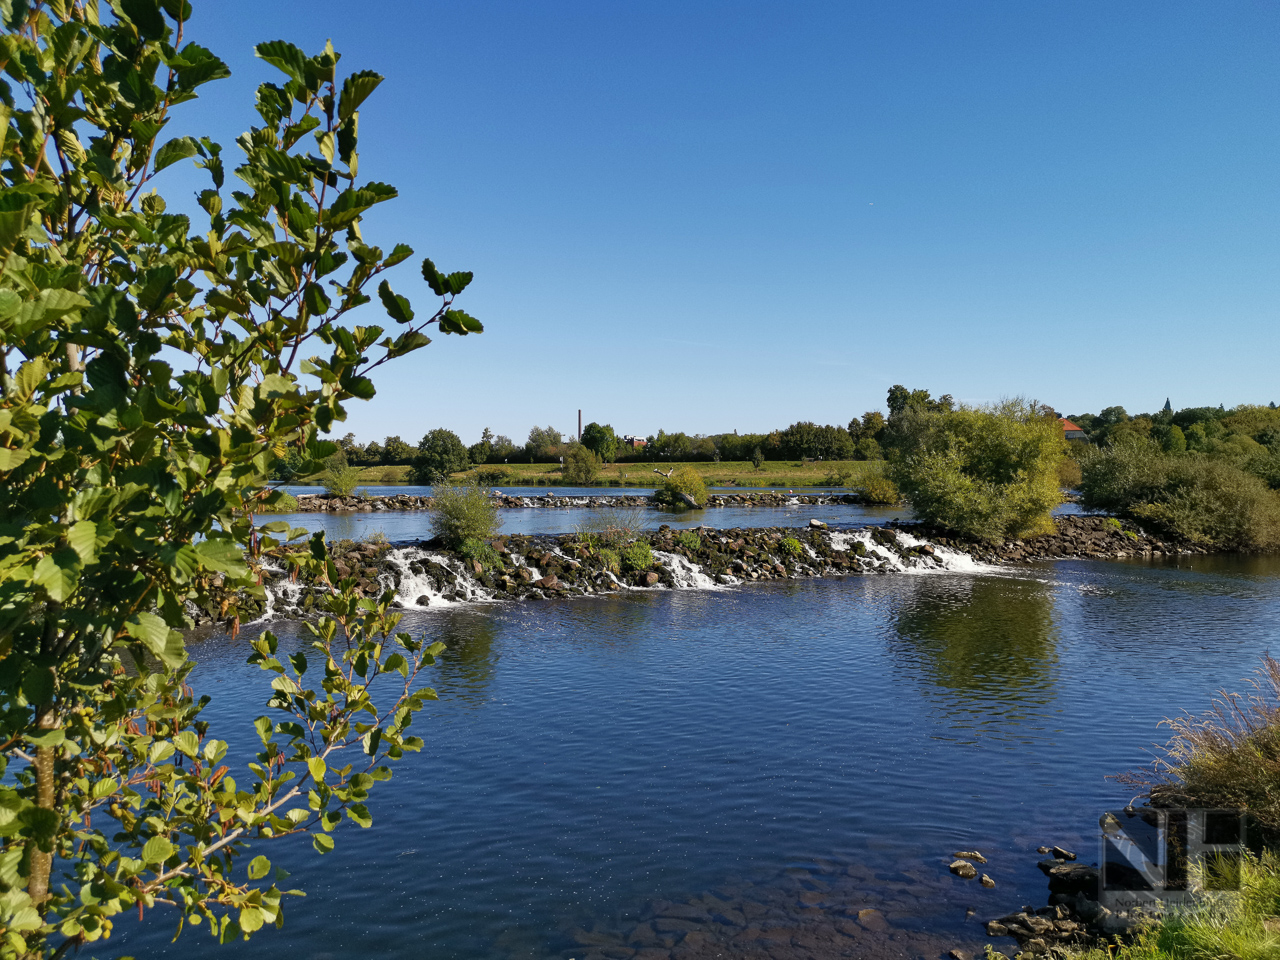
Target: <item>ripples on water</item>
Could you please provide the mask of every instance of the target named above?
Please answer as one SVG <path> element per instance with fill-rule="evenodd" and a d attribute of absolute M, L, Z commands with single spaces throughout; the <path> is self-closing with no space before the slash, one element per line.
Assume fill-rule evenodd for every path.
<path fill-rule="evenodd" d="M 1129 798 L 1107 775 L 1142 765 L 1160 719 L 1183 708 L 1201 710 L 1218 687 L 1237 684 L 1272 642 L 1280 601 L 1275 559 L 1195 558 L 1191 565 L 1062 561 L 993 575 L 891 575 L 776 583 L 712 592 L 668 592 L 406 615 L 404 625 L 449 645 L 432 681 L 442 695 L 419 724 L 428 746 L 375 793 L 373 830 L 342 829 L 333 855 L 275 848 L 310 897 L 288 904 L 286 926 L 235 948 L 235 956 L 595 957 L 605 944 L 683 938 L 674 910 L 705 937 L 730 937 L 737 918 L 754 912 L 760 936 L 789 956 L 939 955 L 948 945 L 985 943 L 979 921 L 1046 897 L 1033 849 L 1045 841 L 1079 847 L 1086 862 L 1095 858 L 1091 827 L 1100 811 Z M 215 639 L 192 644 L 219 736 L 232 724 L 245 750 L 267 689 L 266 678 L 242 666 L 248 644 Z M 123 918 L 111 952 L 175 956 L 216 950 L 191 932 L 169 947 L 172 926 L 148 921 L 141 930 Z M 990 891 L 947 875 L 950 853 L 980 849 L 998 886 Z M 695 948 L 688 939 L 684 955 L 762 955 L 763 944 Z"/>

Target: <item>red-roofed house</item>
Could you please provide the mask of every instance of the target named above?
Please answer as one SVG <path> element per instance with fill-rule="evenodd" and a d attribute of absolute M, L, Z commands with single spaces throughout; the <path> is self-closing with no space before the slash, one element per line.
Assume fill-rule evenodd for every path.
<path fill-rule="evenodd" d="M 1077 425 L 1065 418 L 1059 418 L 1059 422 L 1063 425 L 1066 440 L 1086 440 L 1087 437 L 1084 431 Z"/>

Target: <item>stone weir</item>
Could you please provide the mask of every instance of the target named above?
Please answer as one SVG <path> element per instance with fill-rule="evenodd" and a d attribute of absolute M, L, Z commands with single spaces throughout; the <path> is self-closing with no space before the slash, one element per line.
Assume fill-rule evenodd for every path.
<path fill-rule="evenodd" d="M 432 497 L 406 494 L 366 497 L 343 497 L 326 494 L 303 494 L 296 497 L 299 512 L 326 512 L 341 513 L 430 510 L 433 504 Z M 567 496 L 550 493 L 532 496 L 516 496 L 494 491 L 492 497 L 497 507 L 506 509 L 567 508 L 603 509 L 608 508 L 643 508 L 656 506 L 652 497 L 638 494 L 610 494 Z M 864 502 L 856 494 L 799 494 L 774 491 L 760 491 L 740 494 L 715 493 L 708 496 L 706 508 L 839 504 L 855 505 Z"/>
<path fill-rule="evenodd" d="M 573 534 L 554 536 L 515 535 L 495 537 L 479 550 L 467 555 L 445 549 L 433 541 L 392 544 L 338 542 L 330 547 L 338 576 L 354 578 L 362 595 L 374 596 L 387 589 L 396 589 L 400 608 L 434 609 L 476 602 L 520 601 L 661 589 L 720 589 L 750 582 L 856 574 L 981 569 L 966 553 L 922 541 L 904 530 L 875 527 L 835 532 L 816 520 L 810 527 L 673 530 L 665 525 L 629 543 L 604 544 Z M 244 597 L 238 603 L 241 621 L 308 616 L 319 588 L 289 576 L 284 565 L 268 564 L 262 567 L 265 603 Z M 200 611 L 196 621 L 207 623 L 215 619 L 213 611 Z"/>
<path fill-rule="evenodd" d="M 1006 564 L 1055 559 L 1151 557 L 1188 551 L 1109 518 L 1070 516 L 1056 519 L 1056 533 L 997 546 L 968 543 L 943 535 L 931 536 L 917 523 L 834 530 L 814 519 L 804 528 L 758 528 L 673 530 L 667 524 L 628 543 L 607 544 L 578 534 L 498 536 L 467 555 L 448 550 L 434 541 L 392 544 L 339 541 L 329 546 L 339 577 L 356 579 L 360 593 L 369 597 L 394 588 L 401 608 L 432 609 L 477 602 L 521 601 L 662 589 L 720 589 L 750 582 L 879 573 L 993 572 Z M 261 567 L 266 600 L 238 597 L 235 604 L 242 622 L 310 615 L 318 591 L 315 586 L 292 578 L 278 557 Z M 218 610 L 192 610 L 197 625 L 216 622 Z"/>

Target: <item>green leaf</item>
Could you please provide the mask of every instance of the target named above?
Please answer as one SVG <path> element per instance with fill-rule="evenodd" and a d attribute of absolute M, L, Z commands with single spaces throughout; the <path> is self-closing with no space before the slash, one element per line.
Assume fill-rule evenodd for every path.
<path fill-rule="evenodd" d="M 271 720 L 265 716 L 260 716 L 254 720 L 254 726 L 261 740 L 264 745 L 270 742 L 273 726 Z"/>
<path fill-rule="evenodd" d="M 206 568 L 225 573 L 237 577 L 246 576 L 249 571 L 241 548 L 230 539 L 214 539 L 210 538 L 195 545 L 194 549 L 200 560 Z"/>
<path fill-rule="evenodd" d="M 253 880 L 257 880 L 267 875 L 271 868 L 271 862 L 264 856 L 259 855 L 250 862 L 247 869 L 249 879 Z M 244 925 L 242 919 L 240 924 Z"/>
<path fill-rule="evenodd" d="M 198 755 L 199 749 L 199 737 L 193 732 L 188 730 L 180 732 L 173 737 L 173 742 L 176 749 L 185 755 L 194 758 Z"/>
<path fill-rule="evenodd" d="M 60 745 L 65 742 L 66 738 L 65 731 L 61 729 L 54 729 L 38 735 L 26 735 L 24 739 L 31 745 L 38 748 L 55 747 Z"/>
<path fill-rule="evenodd" d="M 319 854 L 324 854 L 332 850 L 334 846 L 334 842 L 332 837 L 325 833 L 318 833 L 313 836 L 313 847 Z"/>
<path fill-rule="evenodd" d="M 31 451 L 26 449 L 20 449 L 0 448 L 0 471 L 9 471 L 15 469 L 24 462 L 31 456 Z"/>
<path fill-rule="evenodd" d="M 77 554 L 82 562 L 86 564 L 93 562 L 97 556 L 97 525 L 91 521 L 81 520 L 71 526 L 68 531 L 67 538 L 70 545 Z"/>
<path fill-rule="evenodd" d="M 51 554 L 44 557 L 37 563 L 32 579 L 38 585 L 44 588 L 50 598 L 57 602 L 63 602 L 74 592 L 77 585 L 82 564 L 79 555 L 72 548 L 59 548 Z"/>
<path fill-rule="evenodd" d="M 242 908 L 239 915 L 239 925 L 241 930 L 246 934 L 255 932 L 261 928 L 264 922 L 262 909 L 250 905 Z M 257 859 L 264 859 L 260 857 Z"/>
<path fill-rule="evenodd" d="M 164 36 L 167 30 L 160 8 L 158 0 L 118 0 L 118 8 L 137 29 L 141 38 L 145 40 L 157 40 Z"/>
<path fill-rule="evenodd" d="M 312 757 L 307 759 L 307 765 L 313 779 L 317 782 L 323 782 L 326 772 L 326 765 L 323 759 L 319 757 Z"/>
<path fill-rule="evenodd" d="M 383 77 L 371 71 L 360 71 L 349 76 L 344 80 L 339 99 L 338 114 L 340 121 L 345 121 L 350 118 L 364 101 L 382 81 Z"/>
<path fill-rule="evenodd" d="M 378 293 L 389 316 L 400 323 L 410 323 L 414 317 L 414 313 L 407 299 L 392 292 L 388 282 L 383 279 L 378 288 Z"/>
<path fill-rule="evenodd" d="M 176 849 L 172 843 L 164 837 L 156 836 L 147 841 L 141 852 L 141 859 L 148 864 L 161 864 L 174 855 Z"/>
<path fill-rule="evenodd" d="M 196 142 L 190 137 L 178 137 L 167 142 L 156 151 L 153 158 L 153 169 L 155 173 L 160 171 L 176 162 L 196 155 L 197 151 Z"/>
<path fill-rule="evenodd" d="M 455 333 L 463 335 L 470 333 L 483 333 L 483 326 L 478 320 L 462 311 L 450 309 L 443 314 L 439 323 L 440 330 L 445 333 Z"/>
<path fill-rule="evenodd" d="M 293 79 L 302 82 L 305 74 L 306 56 L 297 46 L 282 40 L 259 43 L 255 48 L 256 55 L 277 68 Z"/>

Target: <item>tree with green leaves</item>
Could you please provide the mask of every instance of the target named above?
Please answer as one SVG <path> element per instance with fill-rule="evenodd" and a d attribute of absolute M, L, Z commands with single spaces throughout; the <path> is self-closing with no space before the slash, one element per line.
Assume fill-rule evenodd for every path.
<path fill-rule="evenodd" d="M 281 920 L 279 876 L 263 855 L 245 863 L 251 843 L 308 831 L 322 853 L 342 820 L 368 825 L 367 792 L 416 741 L 406 728 L 431 691 L 418 686 L 418 672 L 438 651 L 397 632 L 390 596 L 363 600 L 352 581 L 340 581 L 319 536 L 301 553 L 285 551 L 283 541 L 305 533 L 254 518 L 282 496 L 267 485 L 273 466 L 294 456 L 308 474 L 338 447 L 319 438 L 345 418 L 344 402 L 373 397 L 372 370 L 429 344 L 426 328 L 461 334 L 481 331 L 478 321 L 452 306 L 472 274 L 440 272 L 426 259 L 421 273 L 441 304 L 422 318 L 382 275 L 413 255 L 403 243 L 386 252 L 364 240 L 360 224 L 367 210 L 396 196 L 395 188 L 358 177 L 358 109 L 383 79 L 369 70 L 340 76 L 332 46 L 311 57 L 284 41 L 262 43 L 256 53 L 283 76 L 257 88 L 258 124 L 239 138 L 238 189 L 227 190 L 224 149 L 207 138 L 165 136 L 172 112 L 230 71 L 211 51 L 186 39 L 193 6 L 185 0 L 119 0 L 100 12 L 98 0 L 0 0 L 0 670 L 0 957 L 49 957 L 109 935 L 119 913 L 165 905 L 226 942 Z M 213 737 L 187 682 L 192 666 L 182 643 L 188 605 L 221 607 L 235 625 L 237 596 L 260 596 L 263 553 L 274 551 L 317 583 L 325 616 L 311 627 L 310 649 L 281 658 L 269 633 L 255 642 L 253 661 L 276 676 L 267 712 L 255 722 L 261 747 L 243 780 L 229 775 L 226 742 Z M 211 184 L 198 195 L 201 225 L 168 205 L 155 189 L 156 174 L 188 158 L 207 173 Z M 372 283 L 397 332 L 351 322 Z"/>
<path fill-rule="evenodd" d="M 620 442 L 610 424 L 601 425 L 593 421 L 583 428 L 581 444 L 589 450 L 593 452 L 604 462 L 611 462 L 616 458 Z"/>
<path fill-rule="evenodd" d="M 410 475 L 413 482 L 423 484 L 434 484 L 447 479 L 451 474 L 467 469 L 470 465 L 469 453 L 459 437 L 453 432 L 443 428 L 437 428 L 424 435 L 413 458 Z"/>
<path fill-rule="evenodd" d="M 909 501 L 917 518 L 938 525 L 970 538 L 998 543 L 1005 539 L 1053 532 L 1052 509 L 1062 502 L 1057 470 L 1068 449 L 1058 420 L 1038 405 L 1015 399 L 988 407 L 935 410 L 912 404 L 902 410 L 895 425 L 897 436 L 891 455 L 887 475 Z"/>

